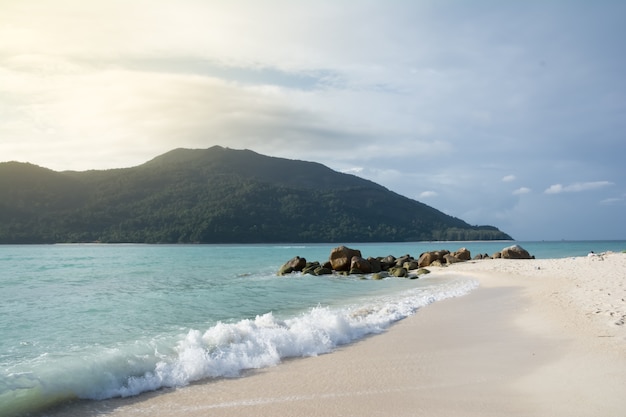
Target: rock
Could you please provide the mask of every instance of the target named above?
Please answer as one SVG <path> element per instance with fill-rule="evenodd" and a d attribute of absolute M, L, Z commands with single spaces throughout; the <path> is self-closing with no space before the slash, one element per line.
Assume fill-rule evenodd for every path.
<path fill-rule="evenodd" d="M 329 260 L 331 264 L 331 268 L 336 271 L 348 271 L 350 268 L 351 260 L 353 256 L 361 257 L 361 252 L 358 250 L 350 249 L 345 246 L 341 246 L 336 248 L 332 249 Z"/>
<path fill-rule="evenodd" d="M 472 258 L 471 257 L 470 251 L 466 248 L 461 248 L 452 254 L 453 256 L 461 261 L 468 261 Z"/>
<path fill-rule="evenodd" d="M 396 260 L 395 256 L 389 255 L 388 256 L 382 259 L 381 262 L 386 263 L 392 265 L 390 264 L 395 264 Z"/>
<path fill-rule="evenodd" d="M 450 254 L 445 254 L 444 257 L 445 263 L 449 265 L 452 264 L 462 262 L 459 258 Z"/>
<path fill-rule="evenodd" d="M 450 254 L 450 252 L 446 250 L 436 251 L 426 252 L 420 255 L 418 262 L 418 267 L 426 267 L 430 265 L 435 261 L 439 261 L 443 264 L 445 261 L 444 256 Z"/>
<path fill-rule="evenodd" d="M 278 275 L 284 275 L 289 274 L 294 271 L 299 272 L 306 266 L 306 259 L 296 256 L 282 265 L 278 272 Z"/>
<path fill-rule="evenodd" d="M 414 259 L 408 254 L 396 259 L 395 265 L 398 266 L 402 266 L 405 264 L 403 263 L 409 262 Z"/>
<path fill-rule="evenodd" d="M 429 270 L 425 268 L 421 268 L 416 271 L 416 275 L 420 276 L 421 275 L 425 275 L 430 273 L 430 270 Z"/>
<path fill-rule="evenodd" d="M 305 266 L 302 270 L 302 274 L 311 274 L 315 275 L 315 269 L 319 268 L 320 266 L 319 262 L 315 261 L 317 262 L 307 262 Z"/>
<path fill-rule="evenodd" d="M 372 272 L 372 268 L 370 263 L 365 259 L 359 256 L 353 256 L 351 259 L 350 266 L 350 270 L 355 269 L 356 269 L 362 272 L 359 273 L 363 273 L 367 274 Z"/>
<path fill-rule="evenodd" d="M 405 268 L 401 267 L 392 267 L 389 271 L 390 274 L 396 277 L 406 277 L 408 274 L 408 272 Z"/>
<path fill-rule="evenodd" d="M 328 275 L 332 274 L 332 270 L 323 266 L 320 266 L 314 270 L 314 274 L 318 276 L 323 275 Z"/>
<path fill-rule="evenodd" d="M 367 260 L 371 267 L 371 272 L 373 273 L 377 273 L 382 271 L 382 268 L 381 261 L 377 258 L 368 257 Z"/>
<path fill-rule="evenodd" d="M 418 269 L 418 262 L 414 260 L 411 260 L 403 263 L 402 267 L 408 270 L 413 270 Z"/>
<path fill-rule="evenodd" d="M 391 267 L 395 266 L 396 260 L 396 258 L 390 255 L 380 260 L 381 264 L 381 268 L 384 272 L 385 271 L 389 270 Z"/>
<path fill-rule="evenodd" d="M 501 252 L 501 257 L 505 259 L 531 259 L 530 253 L 518 245 L 513 245 L 503 249 Z"/>
<path fill-rule="evenodd" d="M 426 252 L 422 254 L 421 254 L 418 260 L 418 266 L 421 267 L 425 267 L 430 265 L 437 259 L 434 252 Z"/>
<path fill-rule="evenodd" d="M 497 252 L 493 254 L 492 257 L 494 259 L 498 259 L 502 257 L 501 254 L 501 252 Z"/>
<path fill-rule="evenodd" d="M 380 271 L 382 272 L 374 273 L 371 278 L 373 280 L 380 280 L 389 277 L 389 273 L 385 271 Z"/>

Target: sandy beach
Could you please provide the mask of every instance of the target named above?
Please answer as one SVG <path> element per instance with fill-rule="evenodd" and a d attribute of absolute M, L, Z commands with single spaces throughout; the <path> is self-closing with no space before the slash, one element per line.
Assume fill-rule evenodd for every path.
<path fill-rule="evenodd" d="M 72 404 L 47 416 L 91 416 L 104 415 L 113 417 L 150 416 L 437 416 L 623 416 L 626 407 L 626 253 L 606 253 L 594 256 L 544 260 L 484 260 L 461 263 L 444 268 L 432 268 L 433 275 L 462 274 L 478 280 L 480 287 L 469 295 L 435 303 L 391 327 L 387 332 L 340 348 L 331 354 L 287 361 L 274 368 L 250 371 L 242 378 L 214 380 L 175 390 L 163 391 L 131 398 Z"/>

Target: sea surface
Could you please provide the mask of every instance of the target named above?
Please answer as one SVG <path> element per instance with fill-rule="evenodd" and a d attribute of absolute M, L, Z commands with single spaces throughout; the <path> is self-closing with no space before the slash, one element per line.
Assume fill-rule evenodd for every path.
<path fill-rule="evenodd" d="M 464 295 L 476 288 L 478 283 L 466 277 L 373 280 L 357 276 L 332 276 L 316 277 L 298 274 L 282 277 L 276 275 L 277 268 L 294 256 L 325 262 L 335 244 L 267 245 L 129 245 L 76 244 L 72 245 L 0 245 L 0 416 L 14 416 L 44 410 L 59 403 L 75 399 L 95 400 L 135 395 L 165 387 L 181 387 L 198 380 L 240 376 L 243 370 L 276 365 L 286 358 L 319 355 L 368 335 L 384 332 L 393 323 L 417 312 L 419 308 L 442 299 Z M 466 247 L 475 255 L 481 253 L 493 254 L 513 242 L 420 242 L 416 243 L 354 243 L 346 246 L 362 250 L 363 257 L 412 254 L 415 258 L 425 251 Z M 538 258 L 585 256 L 588 252 L 619 251 L 626 249 L 626 241 L 587 241 L 583 242 L 516 242 Z"/>

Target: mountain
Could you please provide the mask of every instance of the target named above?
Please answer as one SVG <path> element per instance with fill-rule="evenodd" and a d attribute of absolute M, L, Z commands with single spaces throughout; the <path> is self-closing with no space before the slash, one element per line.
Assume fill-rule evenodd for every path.
<path fill-rule="evenodd" d="M 58 172 L 27 163 L 12 162 L 0 163 L 0 243 L 110 242 L 165 243 L 245 243 L 464 240 L 511 240 L 510 236 L 491 226 L 472 226 L 422 203 L 402 196 L 368 180 L 334 171 L 322 164 L 264 156 L 249 150 L 233 150 L 217 146 L 203 150 L 176 149 L 136 167 L 123 169 Z"/>

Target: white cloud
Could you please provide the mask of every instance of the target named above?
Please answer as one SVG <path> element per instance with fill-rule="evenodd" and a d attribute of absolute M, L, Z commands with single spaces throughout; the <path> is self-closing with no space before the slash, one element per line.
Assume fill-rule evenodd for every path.
<path fill-rule="evenodd" d="M 177 2 L 117 0 L 90 2 L 75 0 L 0 2 L 0 159 L 30 161 L 56 170 L 111 168 L 137 165 L 176 147 L 205 148 L 214 145 L 251 149 L 262 154 L 317 162 L 367 178 L 401 194 L 430 198 L 440 209 L 476 224 L 493 224 L 493 213 L 518 204 L 521 209 L 507 228 L 562 237 L 556 221 L 548 228 L 527 226 L 556 199 L 537 199 L 546 178 L 602 178 L 615 180 L 611 195 L 623 195 L 623 156 L 626 152 L 626 119 L 622 117 L 626 91 L 622 69 L 626 58 L 609 52 L 619 50 L 625 30 L 622 20 L 626 5 L 616 1 L 599 7 L 581 1 L 572 5 L 498 2 L 485 14 L 482 6 L 460 2 L 339 2 L 332 0 L 301 2 L 238 0 L 181 0 Z M 606 187 L 612 183 L 602 181 L 551 185 L 545 194 L 572 193 Z M 593 232 L 614 236 L 620 214 L 603 216 L 604 229 L 594 225 Z M 598 211 L 598 200 L 578 194 L 577 210 Z M 623 207 L 616 200 L 606 199 L 601 209 L 617 211 Z M 522 178 L 534 191 L 517 182 Z"/>
<path fill-rule="evenodd" d="M 575 183 L 565 186 L 561 184 L 553 184 L 543 192 L 549 194 L 556 194 L 566 192 L 579 192 L 593 190 L 609 186 L 614 184 L 608 181 L 596 181 L 594 182 L 581 182 Z"/>
<path fill-rule="evenodd" d="M 519 195 L 526 194 L 531 192 L 531 189 L 526 187 L 521 187 L 513 191 L 513 195 Z"/>
<path fill-rule="evenodd" d="M 355 175 L 360 175 L 364 172 L 364 168 L 362 167 L 352 167 L 354 168 L 342 169 L 341 172 L 344 173 Z"/>
<path fill-rule="evenodd" d="M 605 205 L 610 205 L 622 203 L 626 202 L 626 197 L 616 197 L 614 198 L 608 198 L 600 201 L 600 204 Z"/>

